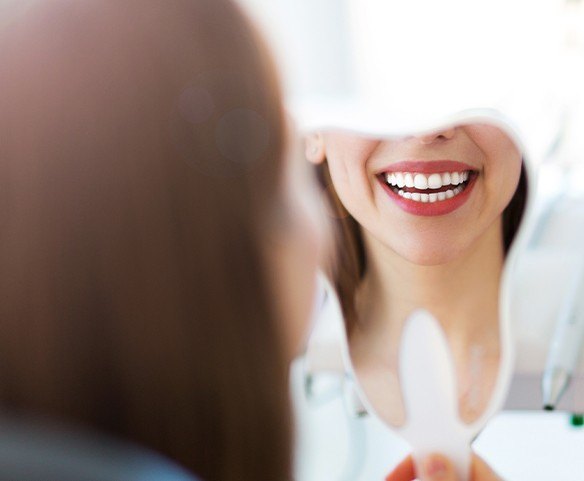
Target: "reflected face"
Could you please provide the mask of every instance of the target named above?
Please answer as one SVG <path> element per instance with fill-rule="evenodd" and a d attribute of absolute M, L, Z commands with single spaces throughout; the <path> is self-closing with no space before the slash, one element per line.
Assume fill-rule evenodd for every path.
<path fill-rule="evenodd" d="M 322 135 L 322 154 L 327 160 L 335 190 L 347 210 L 374 239 L 413 263 L 427 265 L 446 263 L 471 247 L 476 240 L 501 218 L 501 214 L 514 195 L 520 178 L 522 157 L 519 150 L 511 138 L 499 129 L 490 125 L 474 124 L 456 127 L 428 134 L 387 140 L 369 139 L 359 135 L 339 132 L 329 132 Z"/>

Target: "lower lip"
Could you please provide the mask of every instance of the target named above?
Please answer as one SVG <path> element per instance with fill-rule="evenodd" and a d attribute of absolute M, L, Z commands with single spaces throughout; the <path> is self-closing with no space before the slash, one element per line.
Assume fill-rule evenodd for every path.
<path fill-rule="evenodd" d="M 386 183 L 379 179 L 382 186 L 391 199 L 403 210 L 411 214 L 421 216 L 436 216 L 445 215 L 454 211 L 463 205 L 468 199 L 476 181 L 478 175 L 472 175 L 467 185 L 463 191 L 457 195 L 449 199 L 438 201 L 432 203 L 428 202 L 426 203 L 404 198 L 393 191 Z"/>

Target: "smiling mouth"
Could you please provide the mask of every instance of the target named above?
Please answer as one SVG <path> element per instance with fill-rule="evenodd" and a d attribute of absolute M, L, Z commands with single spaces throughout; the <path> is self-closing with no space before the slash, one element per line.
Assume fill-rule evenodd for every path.
<path fill-rule="evenodd" d="M 457 171 L 427 174 L 412 172 L 389 172 L 379 174 L 380 181 L 386 184 L 393 192 L 401 197 L 415 202 L 426 203 L 431 203 L 442 202 L 453 198 L 461 194 L 467 188 L 469 184 L 478 174 L 475 170 L 465 170 L 463 171 Z"/>

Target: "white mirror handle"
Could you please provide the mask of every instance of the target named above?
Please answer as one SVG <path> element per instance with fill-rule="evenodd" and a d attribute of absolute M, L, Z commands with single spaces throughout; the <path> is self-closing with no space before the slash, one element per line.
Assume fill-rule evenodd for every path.
<path fill-rule="evenodd" d="M 423 459 L 430 454 L 439 453 L 447 457 L 454 463 L 461 481 L 468 481 L 470 472 L 471 452 L 470 445 L 475 434 L 460 419 L 459 413 L 455 366 L 446 337 L 439 323 L 429 312 L 420 309 L 414 312 L 407 320 L 402 337 L 400 348 L 399 370 L 407 420 L 400 433 L 412 446 L 414 459 L 419 473 Z"/>

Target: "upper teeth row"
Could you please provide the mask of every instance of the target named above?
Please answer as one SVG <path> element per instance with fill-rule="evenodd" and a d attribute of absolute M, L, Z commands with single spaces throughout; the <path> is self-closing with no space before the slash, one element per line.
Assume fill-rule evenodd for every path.
<path fill-rule="evenodd" d="M 413 187 L 419 189 L 437 189 L 447 185 L 457 185 L 467 180 L 469 176 L 469 171 L 465 171 L 461 172 L 448 172 L 440 174 L 438 173 L 427 175 L 419 173 L 400 173 L 386 173 L 386 180 L 388 184 L 399 187 Z"/>

